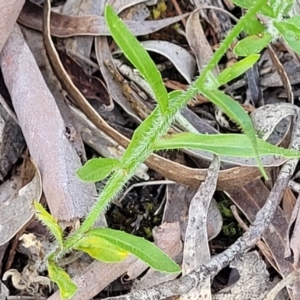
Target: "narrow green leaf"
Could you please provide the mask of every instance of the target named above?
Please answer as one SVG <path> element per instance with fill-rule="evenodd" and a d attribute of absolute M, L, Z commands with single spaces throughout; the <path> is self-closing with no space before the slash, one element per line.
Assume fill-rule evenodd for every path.
<path fill-rule="evenodd" d="M 147 52 L 136 38 L 135 38 L 122 21 L 114 12 L 111 6 L 106 5 L 105 13 L 105 17 L 107 25 L 110 31 L 113 38 L 130 62 L 137 68 L 140 73 L 150 85 L 154 93 L 160 109 L 163 114 L 165 112 L 168 106 L 168 97 L 167 92 L 165 87 L 160 73 L 156 66 Z"/>
<path fill-rule="evenodd" d="M 99 228 L 97 229 L 93 229 L 87 232 L 87 234 L 92 235 L 98 236 L 123 249 L 126 250 L 140 259 L 146 263 L 151 267 L 156 270 L 163 272 L 174 273 L 180 272 L 180 269 L 178 265 L 156 246 L 152 243 L 140 237 L 135 236 L 121 231 L 105 228 Z"/>
<path fill-rule="evenodd" d="M 54 263 L 50 261 L 48 261 L 48 274 L 50 279 L 57 284 L 60 290 L 60 296 L 62 300 L 68 299 L 72 297 L 76 292 L 77 288 L 76 284 L 72 281 L 70 277 L 64 270 Z"/>
<path fill-rule="evenodd" d="M 272 36 L 269 33 L 265 32 L 257 35 L 252 35 L 245 38 L 238 42 L 237 44 L 234 48 L 234 53 L 239 56 L 248 56 L 252 54 L 260 53 L 272 40 Z"/>
<path fill-rule="evenodd" d="M 124 259 L 128 256 L 129 252 L 111 243 L 105 239 L 101 237 L 89 234 L 87 234 L 79 240 L 74 246 L 73 248 L 77 250 L 85 252 L 91 256 L 91 257 L 100 261 L 107 262 L 118 262 Z"/>
<path fill-rule="evenodd" d="M 241 127 L 251 142 L 253 149 L 254 153 L 256 153 L 256 158 L 258 166 L 262 173 L 265 178 L 268 178 L 258 155 L 257 144 L 256 134 L 252 122 L 250 118 L 241 106 L 231 98 L 222 92 L 218 90 L 209 90 L 204 88 L 200 88 L 203 95 L 209 99 L 215 104 L 221 108 L 227 115 Z"/>
<path fill-rule="evenodd" d="M 91 182 L 96 182 L 105 179 L 110 173 L 116 169 L 121 167 L 121 164 L 119 160 L 111 158 L 93 158 L 95 159 L 91 159 L 83 166 L 77 171 L 77 174 L 80 179 L 84 181 Z"/>
<path fill-rule="evenodd" d="M 256 54 L 253 54 L 239 61 L 238 62 L 222 71 L 217 78 L 217 81 L 218 79 L 220 85 L 223 85 L 243 74 L 255 64 L 259 59 L 260 55 Z"/>
<path fill-rule="evenodd" d="M 49 213 L 48 213 L 40 203 L 36 201 L 33 202 L 35 213 L 37 217 L 44 225 L 48 227 L 51 233 L 55 238 L 59 244 L 60 245 L 62 246 L 63 240 L 63 231 L 61 227 L 59 225 L 56 219 Z"/>
<path fill-rule="evenodd" d="M 161 150 L 185 148 L 203 150 L 211 152 L 217 155 L 225 156 L 240 157 L 255 158 L 256 154 L 253 150 L 252 144 L 247 136 L 243 134 L 215 134 L 209 135 L 190 133 L 186 132 L 163 137 L 153 144 L 153 149 L 156 151 Z M 300 152 L 298 151 L 277 147 L 262 140 L 257 137 L 257 148 L 259 156 L 275 155 L 287 158 L 296 158 L 300 157 Z"/>
<path fill-rule="evenodd" d="M 300 54 L 300 29 L 294 25 L 283 21 L 284 22 L 274 22 L 274 26 L 276 27 L 283 37 L 284 39 L 287 43 L 296 53 Z"/>

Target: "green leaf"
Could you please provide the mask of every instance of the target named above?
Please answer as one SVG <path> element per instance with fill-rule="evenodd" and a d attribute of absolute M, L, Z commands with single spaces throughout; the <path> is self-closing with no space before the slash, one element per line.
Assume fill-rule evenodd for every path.
<path fill-rule="evenodd" d="M 61 227 L 59 225 L 57 221 L 52 215 L 48 213 L 40 203 L 36 201 L 33 202 L 33 203 L 36 216 L 44 225 L 48 227 L 50 231 L 53 235 L 61 247 L 63 243 L 63 231 Z"/>
<path fill-rule="evenodd" d="M 243 29 L 246 34 L 249 35 L 256 35 L 261 33 L 265 31 L 265 29 L 266 29 L 264 25 L 260 23 L 256 17 L 252 17 L 246 24 Z"/>
<path fill-rule="evenodd" d="M 114 12 L 111 6 L 106 5 L 105 13 L 105 17 L 107 25 L 110 31 L 113 38 L 130 62 L 137 68 L 140 73 L 150 85 L 154 93 L 160 109 L 163 115 L 166 110 L 168 106 L 168 97 L 167 92 L 165 87 L 160 73 L 156 66 L 147 52 L 136 38 L 135 38 L 122 21 Z"/>
<path fill-rule="evenodd" d="M 254 153 L 256 153 L 256 158 L 258 166 L 262 173 L 265 178 L 268 178 L 258 155 L 256 134 L 252 122 L 250 118 L 241 106 L 231 98 L 222 92 L 218 90 L 209 90 L 204 88 L 200 88 L 204 96 L 211 100 L 215 104 L 221 108 L 227 115 L 241 127 L 251 142 Z"/>
<path fill-rule="evenodd" d="M 173 100 L 171 99 L 174 99 L 179 96 L 183 94 L 184 92 L 181 90 L 174 90 L 168 93 L 168 100 L 169 102 Z"/>
<path fill-rule="evenodd" d="M 233 65 L 227 68 L 221 72 L 217 79 L 218 80 L 220 85 L 223 85 L 243 74 L 255 64 L 258 60 L 260 56 L 261 55 L 255 54 L 253 54 L 239 61 Z"/>
<path fill-rule="evenodd" d="M 190 133 L 185 132 L 164 137 L 160 139 L 152 146 L 155 151 L 161 150 L 185 148 L 203 150 L 211 152 L 217 155 L 226 156 L 255 158 L 256 154 L 253 150 L 252 144 L 247 136 L 243 134 L 213 134 L 209 135 Z M 300 152 L 298 151 L 277 147 L 262 140 L 257 137 L 257 149 L 260 156 L 275 155 L 287 158 L 295 158 L 300 157 Z"/>
<path fill-rule="evenodd" d="M 48 274 L 50 279 L 57 284 L 60 290 L 60 296 L 62 300 L 68 299 L 72 297 L 76 292 L 77 288 L 76 284 L 72 281 L 70 277 L 64 270 L 54 263 L 50 261 L 48 261 Z"/>
<path fill-rule="evenodd" d="M 73 248 L 77 250 L 85 252 L 91 256 L 91 257 L 100 261 L 107 262 L 118 262 L 124 259 L 128 256 L 129 252 L 111 243 L 105 239 L 101 237 L 89 234 L 87 234 L 79 240 L 74 246 Z"/>
<path fill-rule="evenodd" d="M 210 89 L 217 89 L 220 85 L 216 77 L 213 73 L 214 72 L 209 71 L 207 74 L 206 81 L 206 87 L 208 87 Z"/>
<path fill-rule="evenodd" d="M 121 231 L 105 228 L 99 228 L 97 229 L 93 229 L 87 232 L 87 234 L 97 236 L 107 240 L 109 242 L 129 252 L 137 257 L 146 263 L 151 267 L 156 270 L 163 272 L 174 273 L 180 272 L 180 269 L 178 265 L 156 246 L 152 243 L 140 237 L 135 236 Z"/>
<path fill-rule="evenodd" d="M 279 15 L 280 14 L 284 15 L 288 14 L 292 7 L 293 7 L 295 0 L 286 0 L 282 1 L 274 0 L 270 0 L 270 5 L 273 9 L 275 13 L 275 14 Z"/>
<path fill-rule="evenodd" d="M 119 160 L 111 158 L 96 158 L 86 161 L 88 162 L 77 171 L 77 174 L 81 180 L 89 182 L 95 182 L 100 181 L 104 179 L 113 171 L 118 168 L 121 168 L 121 164 Z"/>
<path fill-rule="evenodd" d="M 272 7 L 267 4 L 265 4 L 260 8 L 260 12 L 266 16 L 273 18 L 277 16 L 276 15 L 272 8 Z M 233 0 L 234 3 L 239 6 L 243 8 L 249 9 L 252 8 L 254 0 Z M 284 1 L 286 0 L 282 0 Z"/>
<path fill-rule="evenodd" d="M 272 36 L 269 33 L 265 32 L 257 35 L 252 35 L 245 38 L 238 42 L 237 44 L 234 48 L 234 53 L 239 56 L 248 56 L 252 54 L 260 53 L 272 40 Z"/>
<path fill-rule="evenodd" d="M 299 42 L 300 36 L 300 29 L 295 26 L 295 25 L 287 23 L 288 22 L 274 22 L 274 26 L 276 27 L 283 37 L 284 39 L 287 43 L 296 53 L 300 54 L 300 40 Z"/>
<path fill-rule="evenodd" d="M 300 27 L 300 16 L 298 15 L 295 16 L 285 20 L 284 23 L 287 23 L 293 25 L 299 29 Z"/>

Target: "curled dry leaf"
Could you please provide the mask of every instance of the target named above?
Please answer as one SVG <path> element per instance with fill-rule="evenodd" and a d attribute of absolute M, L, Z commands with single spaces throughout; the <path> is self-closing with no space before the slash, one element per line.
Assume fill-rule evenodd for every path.
<path fill-rule="evenodd" d="M 40 276 L 36 270 L 27 265 L 23 270 L 21 273 L 17 270 L 15 269 L 11 269 L 5 272 L 3 276 L 3 281 L 7 280 L 10 276 L 13 285 L 17 290 L 21 290 L 30 295 L 35 295 L 39 294 L 41 289 L 46 286 L 51 292 L 51 282 L 49 278 L 44 276 Z"/>
<path fill-rule="evenodd" d="M 0 192 L 1 196 L 0 201 L 0 214 L 1 218 L 0 223 L 0 245 L 1 245 L 10 240 L 31 218 L 33 215 L 32 204 L 32 200 L 39 201 L 42 193 L 42 189 L 41 176 L 38 170 L 36 168 L 35 174 L 32 180 L 27 185 L 23 187 L 18 191 L 15 188 L 15 186 L 19 186 L 22 179 L 21 175 L 16 176 L 11 179 L 4 182 L 0 187 Z"/>
<path fill-rule="evenodd" d="M 259 137 L 264 140 L 268 140 L 271 135 L 278 124 L 285 118 L 290 116 L 295 117 L 299 112 L 299 108 L 293 104 L 287 103 L 280 103 L 276 104 L 271 104 L 262 106 L 253 111 L 250 116 L 254 127 Z"/>

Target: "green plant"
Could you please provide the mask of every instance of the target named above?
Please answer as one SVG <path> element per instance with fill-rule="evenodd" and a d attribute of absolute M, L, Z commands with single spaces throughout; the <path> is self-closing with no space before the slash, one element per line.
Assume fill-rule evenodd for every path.
<path fill-rule="evenodd" d="M 158 70 L 148 54 L 115 14 L 110 6 L 106 6 L 105 15 L 106 21 L 113 38 L 126 56 L 148 82 L 153 90 L 158 105 L 149 116 L 136 130 L 128 147 L 120 160 L 103 158 L 90 160 L 78 172 L 78 176 L 85 181 L 94 182 L 110 176 L 96 203 L 79 229 L 66 238 L 63 237 L 63 231 L 54 219 L 36 202 L 35 207 L 38 217 L 51 231 L 57 242 L 57 248 L 47 257 L 49 274 L 50 278 L 59 285 L 62 299 L 70 298 L 76 291 L 76 287 L 66 272 L 57 265 L 57 260 L 71 250 L 76 250 L 85 252 L 96 259 L 108 262 L 115 262 L 124 259 L 130 252 L 143 260 L 151 267 L 161 271 L 170 272 L 180 272 L 179 267 L 166 255 L 148 241 L 119 231 L 105 228 L 91 229 L 98 217 L 121 190 L 126 182 L 132 177 L 138 166 L 146 160 L 153 151 L 164 149 L 183 148 L 203 149 L 219 155 L 252 157 L 256 159 L 263 176 L 267 177 L 259 156 L 274 154 L 289 158 L 300 157 L 300 153 L 292 150 L 279 148 L 257 138 L 250 119 L 239 104 L 219 90 L 220 86 L 232 80 L 242 74 L 254 64 L 259 58 L 258 52 L 281 34 L 292 48 L 299 53 L 298 36 L 300 26 L 298 18 L 283 19 L 291 8 L 292 1 L 266 0 L 258 0 L 254 2 L 250 0 L 239 0 L 234 2 L 243 7 L 249 9 L 228 35 L 215 53 L 206 67 L 197 79 L 186 92 L 175 92 L 167 93 Z M 164 136 L 169 128 L 177 112 L 197 93 L 201 93 L 217 105 L 244 130 L 244 134 L 216 135 L 205 135 L 189 133 L 184 133 L 168 136 Z M 238 43 L 234 50 L 239 56 L 247 56 L 228 69 L 224 70 L 217 78 L 213 75 L 212 71 L 232 43 L 243 30 L 253 36 L 257 41 L 261 37 L 266 37 L 257 43 L 252 43 L 253 47 L 243 46 L 248 37 Z M 269 22 L 267 26 L 262 25 L 255 17 L 258 12 L 268 17 Z"/>

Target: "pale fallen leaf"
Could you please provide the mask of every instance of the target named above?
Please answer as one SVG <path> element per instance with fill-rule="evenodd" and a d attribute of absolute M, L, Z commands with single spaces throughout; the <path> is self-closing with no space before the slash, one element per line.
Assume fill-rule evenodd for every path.
<path fill-rule="evenodd" d="M 268 140 L 271 135 L 274 131 L 277 125 L 284 119 L 291 116 L 294 117 L 299 113 L 299 108 L 293 104 L 287 103 L 280 103 L 276 104 L 270 104 L 262 106 L 254 110 L 250 115 L 253 125 L 256 131 L 258 136 L 264 140 Z"/>
<path fill-rule="evenodd" d="M 110 36 L 110 32 L 106 25 L 104 17 L 94 16 L 68 16 L 52 12 L 51 15 L 51 35 L 58 37 L 66 37 L 82 35 L 103 36 Z M 189 14 L 183 14 L 183 15 L 152 21 L 124 21 L 134 35 L 138 36 L 152 33 L 179 21 Z M 42 7 L 35 5 L 27 0 L 19 16 L 18 21 L 23 25 L 36 30 L 42 31 Z M 63 26 L 65 25 L 67 21 L 68 26 Z"/>
<path fill-rule="evenodd" d="M 195 55 L 197 63 L 198 69 L 200 71 L 205 67 L 212 56 L 213 52 L 209 43 L 208 42 L 199 19 L 199 10 L 194 10 L 196 11 L 192 12 L 187 21 L 186 28 L 186 37 L 189 44 Z M 215 75 L 219 74 L 217 67 L 215 70 Z"/>
<path fill-rule="evenodd" d="M 220 163 L 219 158 L 215 156 L 208 170 L 206 179 L 200 186 L 192 200 L 189 208 L 188 223 L 185 236 L 183 256 L 182 273 L 183 276 L 193 271 L 210 260 L 210 251 L 208 243 L 207 225 L 207 221 L 209 206 L 216 189 L 218 174 Z M 211 281 L 209 276 L 200 286 L 194 288 L 188 293 L 181 296 L 181 299 L 211 299 L 211 292 L 210 287 Z"/>
<path fill-rule="evenodd" d="M 13 177 L 12 179 L 5 182 L 0 186 L 0 192 L 1 196 L 0 201 L 0 246 L 9 240 L 33 217 L 32 200 L 39 201 L 42 193 L 42 189 L 41 176 L 38 170 L 36 170 L 35 175 L 31 181 L 26 186 L 22 187 L 19 191 L 15 189 L 15 186 L 20 184 L 20 182 L 22 179 L 20 175 Z"/>

